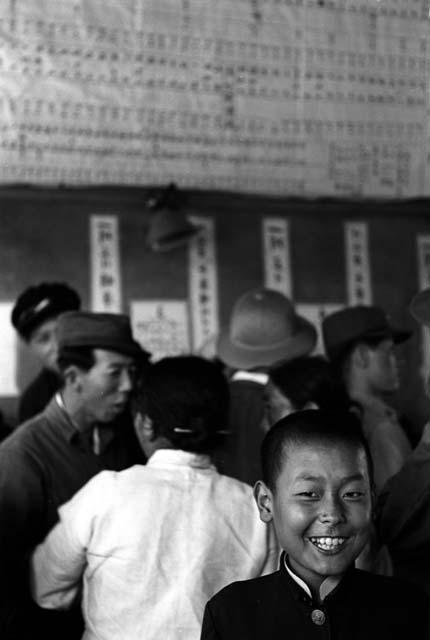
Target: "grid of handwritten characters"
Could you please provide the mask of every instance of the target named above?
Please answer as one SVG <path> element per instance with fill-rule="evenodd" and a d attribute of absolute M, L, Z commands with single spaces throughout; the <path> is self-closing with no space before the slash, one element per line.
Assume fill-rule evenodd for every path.
<path fill-rule="evenodd" d="M 426 99 L 429 58 L 429 0 L 162 0 L 0 0 L 0 182 L 95 184 L 153 184 L 174 181 L 183 186 L 298 195 L 367 195 L 400 196 L 422 195 L 430 191 Z"/>

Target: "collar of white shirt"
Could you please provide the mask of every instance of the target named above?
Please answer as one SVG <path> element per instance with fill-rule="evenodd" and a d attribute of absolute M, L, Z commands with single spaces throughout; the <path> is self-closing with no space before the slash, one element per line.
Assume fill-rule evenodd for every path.
<path fill-rule="evenodd" d="M 215 467 L 211 461 L 210 456 L 203 454 L 199 454 L 177 449 L 159 449 L 152 454 L 147 463 L 147 466 L 163 467 L 168 466 L 185 466 L 204 469 L 215 469 Z"/>
<path fill-rule="evenodd" d="M 263 385 L 267 385 L 269 377 L 267 373 L 246 371 L 240 370 L 234 373 L 231 379 L 233 381 L 251 381 Z"/>

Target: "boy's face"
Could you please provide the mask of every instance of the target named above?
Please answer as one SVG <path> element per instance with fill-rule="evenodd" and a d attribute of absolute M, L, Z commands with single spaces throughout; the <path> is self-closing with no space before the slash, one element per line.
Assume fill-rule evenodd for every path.
<path fill-rule="evenodd" d="M 367 542 L 371 519 L 372 497 L 367 465 L 364 451 L 351 445 L 340 443 L 317 443 L 313 445 L 301 444 L 289 446 L 273 493 L 262 481 L 256 484 L 255 493 L 261 519 L 265 522 L 273 522 L 280 546 L 287 552 L 291 569 L 311 587 L 318 589 L 324 579 L 329 576 L 341 575 L 351 566 Z"/>

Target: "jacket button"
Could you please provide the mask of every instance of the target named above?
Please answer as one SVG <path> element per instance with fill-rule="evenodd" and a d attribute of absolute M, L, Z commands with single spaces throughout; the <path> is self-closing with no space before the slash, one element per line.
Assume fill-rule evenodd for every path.
<path fill-rule="evenodd" d="M 311 618 L 313 623 L 319 626 L 323 625 L 325 623 L 326 617 L 323 611 L 316 609 L 311 612 Z"/>

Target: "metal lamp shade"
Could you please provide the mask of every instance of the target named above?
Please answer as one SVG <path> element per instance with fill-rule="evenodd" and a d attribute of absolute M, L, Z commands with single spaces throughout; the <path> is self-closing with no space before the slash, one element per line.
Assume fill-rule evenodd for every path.
<path fill-rule="evenodd" d="M 182 211 L 177 209 L 163 208 L 155 212 L 149 226 L 146 241 L 151 250 L 159 252 L 166 251 L 185 245 L 198 232 L 198 228 L 190 222 Z"/>

